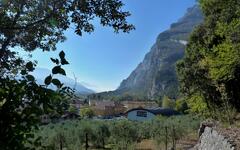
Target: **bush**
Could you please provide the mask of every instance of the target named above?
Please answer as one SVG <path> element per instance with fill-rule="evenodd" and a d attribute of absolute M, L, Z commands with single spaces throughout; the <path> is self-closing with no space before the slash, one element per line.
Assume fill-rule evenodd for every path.
<path fill-rule="evenodd" d="M 180 112 L 182 113 L 186 113 L 187 109 L 188 111 L 188 106 L 186 100 L 184 99 L 178 99 L 177 101 L 176 99 L 176 104 L 175 109 Z"/>
<path fill-rule="evenodd" d="M 80 110 L 80 116 L 83 118 L 92 118 L 94 115 L 94 111 L 90 108 L 84 108 Z"/>
<path fill-rule="evenodd" d="M 165 108 L 170 108 L 174 109 L 175 107 L 175 101 L 174 101 L 170 99 L 166 96 L 164 96 L 162 102 L 162 107 Z"/>
<path fill-rule="evenodd" d="M 127 149 L 132 146 L 136 141 L 137 143 L 138 138 L 137 129 L 134 122 L 129 121 L 125 120 L 121 121 L 118 121 L 113 123 L 110 129 L 111 133 L 111 137 L 112 141 L 115 145 L 115 148 L 118 149 Z"/>

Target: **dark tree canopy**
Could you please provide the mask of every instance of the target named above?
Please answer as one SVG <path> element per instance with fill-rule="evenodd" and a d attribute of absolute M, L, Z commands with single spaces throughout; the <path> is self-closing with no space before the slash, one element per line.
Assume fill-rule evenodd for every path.
<path fill-rule="evenodd" d="M 117 32 L 121 31 L 128 32 L 135 27 L 130 24 L 126 20 L 130 13 L 122 10 L 123 4 L 120 0 L 1 0 L 0 3 L 0 136 L 0 149 L 11 150 L 16 150 L 27 149 L 28 144 L 39 146 L 39 139 L 32 140 L 31 130 L 38 127 L 40 116 L 44 114 L 55 115 L 60 114 L 69 108 L 68 104 L 73 92 L 70 88 L 64 86 L 58 79 L 54 78 L 55 74 L 67 75 L 62 66 L 69 64 L 65 57 L 65 54 L 62 50 L 59 54 L 59 58 L 50 58 L 55 65 L 50 75 L 45 80 L 44 85 L 37 84 L 35 78 L 30 74 L 34 69 L 37 63 L 27 61 L 20 57 L 17 53 L 12 50 L 15 48 L 19 48 L 24 51 L 31 52 L 37 49 L 44 51 L 56 50 L 56 44 L 65 40 L 64 31 L 70 28 L 75 28 L 75 33 L 81 36 L 85 32 L 89 33 L 94 31 L 93 19 L 98 19 L 101 25 L 111 27 Z M 57 87 L 57 91 L 46 88 L 51 84 Z"/>
<path fill-rule="evenodd" d="M 67 30 L 70 26 L 74 26 L 76 34 L 80 35 L 84 32 L 94 32 L 94 26 L 91 21 L 96 18 L 100 18 L 100 23 L 104 26 L 108 26 L 113 27 L 116 32 L 120 31 L 127 32 L 134 28 L 134 27 L 126 22 L 126 17 L 130 15 L 128 12 L 122 11 L 123 2 L 116 0 L 5 0 L 0 2 L 0 37 L 1 49 L 4 50 L 8 47 L 13 47 L 18 46 L 22 47 L 25 51 L 32 51 L 39 48 L 45 51 L 46 50 L 56 49 L 56 44 L 65 40 L 63 33 L 63 31 Z"/>

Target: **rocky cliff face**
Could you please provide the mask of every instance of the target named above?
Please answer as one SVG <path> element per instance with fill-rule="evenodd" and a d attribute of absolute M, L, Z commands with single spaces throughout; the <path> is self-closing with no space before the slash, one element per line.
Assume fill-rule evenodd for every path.
<path fill-rule="evenodd" d="M 188 9 L 187 12 L 178 22 L 171 25 L 170 29 L 160 34 L 157 38 L 156 43 L 152 47 L 149 53 L 147 53 L 144 59 L 130 75 L 127 79 L 123 80 L 119 87 L 114 93 L 122 94 L 126 93 L 131 94 L 145 96 L 149 98 L 166 95 L 170 97 L 176 97 L 178 93 L 178 83 L 175 70 L 175 66 L 176 62 L 184 56 L 184 51 L 187 41 L 189 35 L 195 26 L 201 22 L 203 18 L 200 10 L 197 5 L 193 7 Z"/>

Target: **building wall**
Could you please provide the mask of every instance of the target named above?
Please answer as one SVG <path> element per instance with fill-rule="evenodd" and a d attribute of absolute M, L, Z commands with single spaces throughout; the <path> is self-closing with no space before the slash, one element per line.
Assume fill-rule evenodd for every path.
<path fill-rule="evenodd" d="M 143 101 L 145 102 L 141 101 L 123 101 L 122 103 L 127 109 L 128 110 L 135 108 L 140 108 L 138 107 L 147 108 L 158 107 L 158 105 L 154 102 L 149 102 L 145 101 L 147 102 Z"/>
<path fill-rule="evenodd" d="M 154 114 L 148 111 L 144 110 L 136 110 L 128 112 L 127 117 L 129 120 L 138 121 L 144 121 L 153 119 L 155 116 Z M 147 116 L 139 116 L 139 111 L 141 111 L 140 114 L 143 113 L 147 114 L 145 115 Z"/>
<path fill-rule="evenodd" d="M 121 113 L 124 113 L 125 112 L 125 108 L 121 106 L 122 107 L 115 106 L 111 106 L 99 107 L 95 106 L 94 108 L 93 106 L 93 110 L 95 114 L 95 115 L 106 116 L 110 116 L 117 115 Z"/>

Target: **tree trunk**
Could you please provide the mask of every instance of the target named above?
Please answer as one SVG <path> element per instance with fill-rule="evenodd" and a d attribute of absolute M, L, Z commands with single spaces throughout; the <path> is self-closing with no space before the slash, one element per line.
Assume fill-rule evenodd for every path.
<path fill-rule="evenodd" d="M 63 143 L 61 137 L 60 139 L 60 150 L 64 149 L 63 148 Z"/>
<path fill-rule="evenodd" d="M 165 131 L 166 135 L 165 140 L 165 150 L 169 149 L 168 148 L 168 129 L 169 128 L 165 127 Z"/>
<path fill-rule="evenodd" d="M 176 150 L 176 131 L 173 125 L 173 129 L 172 133 L 173 131 L 172 136 L 172 143 L 173 145 L 172 146 L 173 150 Z"/>
<path fill-rule="evenodd" d="M 88 143 L 88 133 L 86 133 L 86 137 L 84 138 L 86 138 L 85 145 L 85 150 L 87 150 L 89 146 Z"/>
<path fill-rule="evenodd" d="M 102 148 L 105 148 L 105 141 L 103 137 L 102 140 Z"/>

